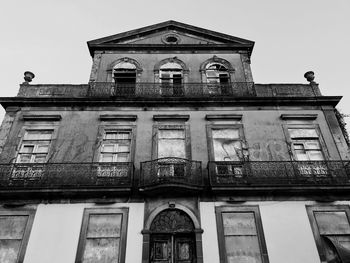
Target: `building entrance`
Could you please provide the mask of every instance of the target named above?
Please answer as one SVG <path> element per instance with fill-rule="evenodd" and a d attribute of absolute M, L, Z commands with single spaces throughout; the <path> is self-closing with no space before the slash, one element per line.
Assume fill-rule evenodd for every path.
<path fill-rule="evenodd" d="M 173 209 L 168 209 L 161 212 L 156 216 L 151 225 L 150 248 L 150 263 L 192 263 L 196 262 L 195 240 L 194 227 L 193 223 L 189 216 L 181 210 Z"/>
<path fill-rule="evenodd" d="M 151 238 L 151 245 L 150 262 L 155 263 L 181 263 L 190 263 L 194 262 L 195 254 L 194 239 L 193 235 L 189 234 L 170 234 L 166 235 L 158 234 L 154 234 Z"/>

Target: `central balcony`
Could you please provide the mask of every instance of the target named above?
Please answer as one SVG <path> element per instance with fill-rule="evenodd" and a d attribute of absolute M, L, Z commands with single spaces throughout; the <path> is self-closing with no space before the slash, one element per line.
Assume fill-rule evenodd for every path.
<path fill-rule="evenodd" d="M 203 189 L 201 162 L 180 158 L 171 157 L 167 158 L 162 158 L 150 161 L 142 162 L 141 165 L 141 174 L 139 190 L 145 193 L 151 194 L 160 192 L 173 194 L 177 192 L 183 193 L 186 192 L 197 192 Z"/>
<path fill-rule="evenodd" d="M 141 97 L 145 98 L 148 97 L 154 98 L 161 97 L 172 97 L 179 98 L 183 97 L 188 98 L 217 97 L 226 97 L 251 96 L 255 96 L 254 83 L 250 82 L 236 82 L 224 84 L 194 83 L 177 84 L 161 83 L 125 83 L 119 84 L 112 82 L 91 82 L 89 88 L 89 97 L 127 97 L 125 98 Z"/>
<path fill-rule="evenodd" d="M 234 191 L 249 190 L 258 191 L 259 189 L 265 191 L 269 189 L 274 191 L 283 190 L 302 190 L 309 189 L 310 191 L 317 190 L 328 190 L 341 191 L 342 188 L 346 189 L 350 188 L 350 161 L 254 161 L 232 162 L 221 162 L 217 161 L 208 163 L 211 189 L 215 192 L 222 193 Z"/>
<path fill-rule="evenodd" d="M 0 164 L 0 197 L 7 197 L 13 195 L 29 195 L 28 197 L 46 196 L 61 197 L 68 197 L 83 196 L 87 193 L 90 197 L 97 196 L 107 196 L 115 194 L 126 194 L 131 191 L 134 168 L 133 163 L 37 163 L 33 164 L 25 163 L 17 163 L 15 164 Z"/>

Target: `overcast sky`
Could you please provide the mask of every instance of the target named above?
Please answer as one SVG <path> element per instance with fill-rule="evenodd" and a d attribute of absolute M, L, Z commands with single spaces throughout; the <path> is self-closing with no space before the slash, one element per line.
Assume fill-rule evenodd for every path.
<path fill-rule="evenodd" d="M 0 19 L 0 73 L 1 78 L 0 97 L 15 96 L 23 79 L 23 72 L 27 70 L 34 72 L 36 76 L 32 84 L 56 83 L 61 84 L 68 83 L 79 84 L 88 82 L 92 62 L 85 42 L 95 39 L 169 20 L 173 20 L 255 41 L 255 45 L 252 57 L 253 78 L 256 83 L 307 83 L 303 76 L 306 71 L 313 70 L 322 93 L 326 95 L 340 95 L 344 96 L 338 107 L 346 114 L 350 114 L 350 90 L 347 78 L 350 74 L 350 0 L 293 0 L 288 1 L 276 0 L 256 0 L 252 1 L 232 0 L 178 0 L 174 1 L 156 0 L 35 0 L 28 1 L 9 0 L 1 0 Z M 3 110 L 1 110 L 0 117 L 3 118 Z"/>

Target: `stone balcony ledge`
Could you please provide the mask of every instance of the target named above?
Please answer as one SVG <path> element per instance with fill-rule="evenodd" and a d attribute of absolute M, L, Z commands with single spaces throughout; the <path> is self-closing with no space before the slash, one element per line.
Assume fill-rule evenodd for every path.
<path fill-rule="evenodd" d="M 159 83 L 137 83 L 132 85 L 128 84 L 118 88 L 113 82 L 92 82 L 87 84 L 21 84 L 17 97 L 36 98 L 104 98 L 111 97 L 116 98 L 119 96 L 125 98 L 152 98 L 156 97 L 187 98 L 209 98 L 218 97 L 222 98 L 243 97 L 317 97 L 321 95 L 317 84 L 258 84 L 251 82 L 235 82 L 225 85 L 210 85 L 206 83 L 186 83 L 176 87 L 170 86 L 165 86 Z"/>

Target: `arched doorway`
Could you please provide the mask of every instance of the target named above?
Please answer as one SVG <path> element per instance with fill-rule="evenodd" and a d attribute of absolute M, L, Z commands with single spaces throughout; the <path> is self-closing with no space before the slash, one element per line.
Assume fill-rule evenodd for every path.
<path fill-rule="evenodd" d="M 157 214 L 151 223 L 149 231 L 150 235 L 149 258 L 149 263 L 179 263 L 177 262 L 186 263 L 192 263 L 197 262 L 196 257 L 196 244 L 195 227 L 192 220 L 184 211 L 177 209 L 166 209 Z"/>

